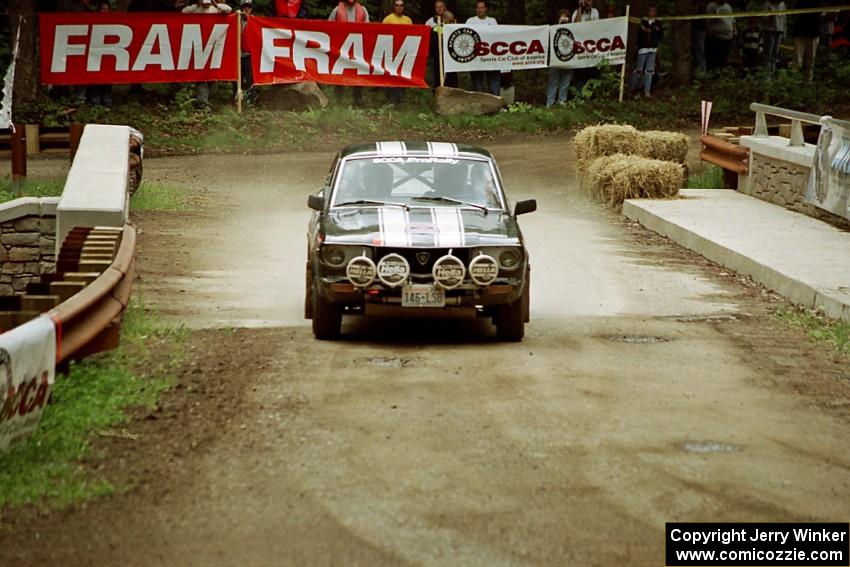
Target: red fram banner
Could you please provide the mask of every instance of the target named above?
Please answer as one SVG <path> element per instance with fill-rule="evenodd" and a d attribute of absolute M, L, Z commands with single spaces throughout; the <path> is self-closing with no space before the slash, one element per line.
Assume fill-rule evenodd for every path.
<path fill-rule="evenodd" d="M 428 51 L 429 27 L 419 25 L 361 24 L 311 20 L 298 20 L 250 17 L 244 33 L 244 46 L 251 54 L 255 84 L 290 83 L 305 81 L 354 86 L 426 87 L 425 74 Z"/>
<path fill-rule="evenodd" d="M 62 85 L 213 81 L 235 81 L 237 77 L 237 15 L 229 15 L 137 13 L 131 14 L 83 13 L 42 13 L 40 19 L 41 81 L 45 84 Z"/>

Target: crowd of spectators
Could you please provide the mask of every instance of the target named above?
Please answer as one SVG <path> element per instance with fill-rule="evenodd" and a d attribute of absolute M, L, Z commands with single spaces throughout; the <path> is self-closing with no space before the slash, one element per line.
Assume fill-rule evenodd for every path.
<path fill-rule="evenodd" d="M 838 20 L 835 13 L 812 12 L 793 16 L 790 28 L 784 13 L 737 19 L 729 0 L 697 0 L 697 12 L 721 17 L 691 20 L 691 55 L 695 76 L 715 72 L 729 67 L 736 46 L 740 48 L 741 67 L 748 73 L 762 71 L 771 77 L 783 64 L 781 45 L 787 40 L 793 45 L 791 63 L 809 81 L 813 80 L 817 50 L 833 47 L 850 47 L 846 12 Z M 633 37 L 636 48 L 628 89 L 649 97 L 659 76 L 660 53 L 664 30 L 655 6 L 648 6 Z M 178 11 L 195 14 L 229 14 L 238 1 L 243 30 L 254 9 L 253 0 L 236 0 L 233 5 L 215 0 L 129 0 L 129 12 L 159 12 Z M 456 73 L 444 73 L 439 55 L 438 33 L 442 25 L 456 23 L 455 15 L 449 10 L 446 0 L 435 0 L 431 17 L 423 22 L 432 29 L 429 69 L 430 86 L 458 87 L 459 79 Z M 549 68 L 546 95 L 546 107 L 566 103 L 571 88 L 580 91 L 589 80 L 599 76 L 599 69 L 563 69 Z M 371 21 L 368 9 L 357 0 L 341 0 L 329 10 L 327 20 L 339 22 L 367 23 Z M 575 9 L 560 8 L 554 23 L 586 22 L 600 19 L 600 13 L 591 0 L 578 0 Z M 69 94 L 78 102 L 112 106 L 112 87 L 108 85 L 72 87 Z M 469 74 L 472 90 L 499 95 L 505 80 L 500 71 L 476 71 Z M 70 12 L 111 11 L 110 2 L 93 0 L 57 0 L 56 10 Z M 307 16 L 303 0 L 273 0 L 273 15 L 278 17 L 303 18 Z M 415 22 L 405 11 L 405 0 L 393 0 L 391 11 L 379 20 L 384 24 L 410 25 Z M 477 0 L 474 14 L 464 21 L 471 26 L 496 26 L 499 22 L 488 13 L 488 0 Z M 250 55 L 243 50 L 241 60 L 242 88 L 249 100 L 254 96 Z M 209 108 L 212 83 L 195 84 L 195 96 L 200 107 Z M 363 87 L 336 87 L 337 98 L 342 101 L 346 90 L 350 91 L 353 105 L 363 104 Z M 396 105 L 403 101 L 404 88 L 386 88 L 386 103 Z M 766 12 L 782 12 L 788 8 L 783 0 L 765 0 L 762 9 Z M 795 0 L 793 8 L 819 8 L 821 0 Z M 609 4 L 604 17 L 618 16 L 616 8 Z M 141 92 L 141 85 L 131 85 L 131 93 Z"/>

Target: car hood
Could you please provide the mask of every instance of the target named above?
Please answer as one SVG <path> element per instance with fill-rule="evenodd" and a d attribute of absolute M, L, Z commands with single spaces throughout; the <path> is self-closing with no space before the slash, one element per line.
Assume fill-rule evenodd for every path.
<path fill-rule="evenodd" d="M 412 207 L 408 210 L 398 207 L 364 207 L 343 208 L 329 211 L 321 217 L 322 229 L 326 243 L 347 244 L 359 244 L 373 246 L 430 248 L 520 245 L 520 235 L 516 221 L 511 215 L 501 211 L 490 211 L 485 215 L 483 211 L 456 207 Z"/>

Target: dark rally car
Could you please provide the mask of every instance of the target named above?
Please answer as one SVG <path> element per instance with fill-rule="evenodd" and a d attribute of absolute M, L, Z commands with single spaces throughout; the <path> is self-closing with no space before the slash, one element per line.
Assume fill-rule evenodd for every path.
<path fill-rule="evenodd" d="M 521 341 L 529 314 L 529 288 L 530 264 L 516 216 L 536 210 L 535 200 L 519 201 L 511 211 L 494 160 L 488 151 L 470 146 L 435 142 L 383 142 L 349 146 L 336 156 L 324 187 L 307 201 L 314 212 L 309 223 L 306 280 L 305 316 L 312 319 L 313 334 L 320 339 L 338 338 L 343 314 L 430 316 L 474 315 L 492 318 L 501 340 Z"/>

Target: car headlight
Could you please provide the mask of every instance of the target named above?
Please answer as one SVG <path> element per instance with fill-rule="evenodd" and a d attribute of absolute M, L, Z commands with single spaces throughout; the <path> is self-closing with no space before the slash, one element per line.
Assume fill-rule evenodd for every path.
<path fill-rule="evenodd" d="M 345 263 L 347 255 L 345 249 L 339 246 L 328 246 L 322 248 L 322 257 L 327 264 L 333 267 L 340 267 Z"/>
<path fill-rule="evenodd" d="M 508 248 L 501 251 L 498 256 L 498 261 L 501 269 L 508 271 L 516 269 L 522 263 L 522 254 L 518 248 Z"/>

